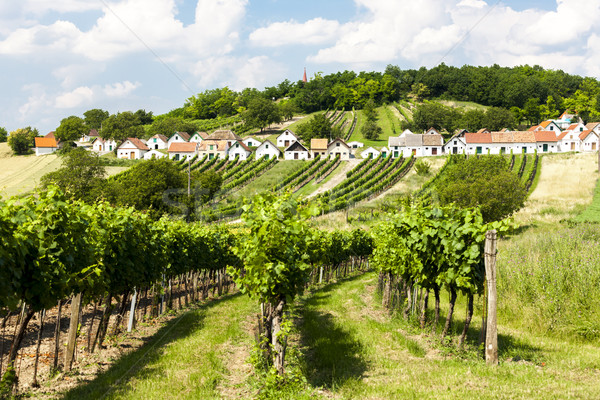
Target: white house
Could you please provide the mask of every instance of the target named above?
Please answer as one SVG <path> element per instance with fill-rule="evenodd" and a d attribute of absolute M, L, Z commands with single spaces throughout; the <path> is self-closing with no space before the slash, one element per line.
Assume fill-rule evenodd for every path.
<path fill-rule="evenodd" d="M 363 148 L 364 147 L 364 143 L 357 141 L 347 142 L 348 146 L 349 146 L 353 149 Z"/>
<path fill-rule="evenodd" d="M 244 144 L 249 147 L 258 147 L 261 143 L 259 140 L 249 136 L 245 138 L 244 137 L 243 142 Z"/>
<path fill-rule="evenodd" d="M 372 147 L 369 147 L 360 153 L 362 158 L 364 159 L 369 158 L 376 158 L 380 156 L 380 152 Z"/>
<path fill-rule="evenodd" d="M 160 134 L 156 134 L 147 140 L 146 145 L 151 149 L 156 149 L 154 150 L 163 149 L 167 149 L 168 147 L 168 142 L 169 144 L 168 138 L 164 135 Z"/>
<path fill-rule="evenodd" d="M 277 146 L 286 148 L 286 149 L 294 143 L 298 141 L 299 141 L 299 139 L 293 132 L 288 129 L 278 136 L 276 140 Z"/>
<path fill-rule="evenodd" d="M 255 151 L 255 155 L 256 159 L 259 159 L 268 156 L 269 159 L 273 158 L 277 158 L 281 155 L 281 151 L 269 140 L 266 140 L 258 146 Z"/>
<path fill-rule="evenodd" d="M 541 131 L 534 131 L 536 146 L 538 153 L 555 153 L 559 151 L 557 132 L 554 128 L 553 130 Z"/>
<path fill-rule="evenodd" d="M 558 144 L 561 152 L 576 151 L 580 151 L 580 147 L 581 141 L 579 136 L 582 132 L 567 129 L 562 132 L 558 137 Z"/>
<path fill-rule="evenodd" d="M 305 160 L 310 159 L 310 154 L 307 148 L 298 141 L 294 141 L 290 146 L 285 149 L 284 154 L 284 160 Z"/>
<path fill-rule="evenodd" d="M 556 135 L 560 134 L 561 130 L 560 128 L 554 121 L 550 120 L 547 120 L 542 122 L 538 125 L 534 127 L 533 128 L 534 131 L 552 131 L 556 133 Z"/>
<path fill-rule="evenodd" d="M 466 132 L 464 130 L 452 136 L 446 143 L 443 148 L 443 152 L 446 154 L 461 154 L 465 153 L 466 149 L 466 143 L 464 137 Z"/>
<path fill-rule="evenodd" d="M 229 159 L 233 161 L 236 157 L 240 157 L 238 159 L 242 161 L 247 160 L 250 156 L 253 151 L 241 141 L 236 141 L 228 150 Z"/>
<path fill-rule="evenodd" d="M 112 139 L 108 139 L 106 140 L 99 137 L 93 141 L 92 146 L 93 151 L 100 153 L 108 152 L 112 151 L 117 148 L 117 142 Z"/>
<path fill-rule="evenodd" d="M 79 141 L 82 142 L 87 142 L 91 143 L 92 142 L 97 138 L 99 137 L 98 131 L 95 129 L 91 129 L 88 133 L 83 135 L 80 139 Z"/>
<path fill-rule="evenodd" d="M 327 147 L 327 151 L 329 158 L 333 158 L 339 155 L 340 159 L 344 161 L 350 160 L 351 154 L 351 149 L 341 138 L 335 138 Z"/>
<path fill-rule="evenodd" d="M 431 127 L 423 133 L 426 135 L 440 135 L 440 132 L 436 129 L 432 127 Z"/>
<path fill-rule="evenodd" d="M 168 146 L 169 148 L 172 143 L 181 142 L 189 142 L 190 138 L 190 135 L 186 132 L 176 132 L 168 139 L 168 143 L 167 148 Z"/>
<path fill-rule="evenodd" d="M 34 142 L 35 140 L 35 150 L 36 156 L 50 154 L 58 150 L 59 146 L 55 138 L 53 137 L 35 137 Z"/>
<path fill-rule="evenodd" d="M 390 154 L 390 150 L 386 147 L 385 146 L 380 150 L 380 154 L 382 158 L 387 158 Z"/>
<path fill-rule="evenodd" d="M 594 131 L 589 129 L 583 131 L 579 136 L 581 142 L 580 146 L 580 150 L 585 152 L 588 151 L 595 151 L 599 149 L 598 144 L 599 139 L 599 135 Z"/>
<path fill-rule="evenodd" d="M 435 156 L 443 154 L 443 146 L 444 144 L 442 135 L 437 132 L 434 128 L 430 128 L 430 129 L 426 134 L 422 135 L 422 156 Z"/>
<path fill-rule="evenodd" d="M 192 142 L 201 142 L 206 139 L 209 135 L 205 132 L 196 132 L 190 137 L 189 141 Z"/>
<path fill-rule="evenodd" d="M 174 142 L 169 145 L 168 152 L 170 158 L 176 161 L 187 159 L 189 160 L 198 154 L 198 148 L 199 144 L 196 142 Z"/>
<path fill-rule="evenodd" d="M 134 159 L 142 159 L 144 154 L 150 150 L 143 141 L 137 138 L 127 138 L 117 149 L 117 158 Z"/>
<path fill-rule="evenodd" d="M 151 149 L 151 150 L 145 153 L 143 157 L 145 161 L 153 158 L 159 159 L 162 158 L 167 157 L 167 154 L 155 149 Z"/>

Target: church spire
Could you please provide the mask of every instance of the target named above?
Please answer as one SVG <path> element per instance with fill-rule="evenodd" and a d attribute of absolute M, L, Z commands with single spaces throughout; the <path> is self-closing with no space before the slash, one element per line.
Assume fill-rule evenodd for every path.
<path fill-rule="evenodd" d="M 306 67 L 304 67 L 304 72 L 302 81 L 306 83 L 307 81 Z"/>

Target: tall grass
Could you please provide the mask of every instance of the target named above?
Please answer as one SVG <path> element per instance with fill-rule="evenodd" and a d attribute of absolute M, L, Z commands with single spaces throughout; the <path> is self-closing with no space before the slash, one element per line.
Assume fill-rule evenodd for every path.
<path fill-rule="evenodd" d="M 593 200 L 591 204 L 581 213 L 573 219 L 577 222 L 600 222 L 600 180 L 598 180 L 595 187 Z"/>
<path fill-rule="evenodd" d="M 515 324 L 535 332 L 545 332 L 567 337 L 572 336 L 592 340 L 600 338 L 600 251 L 600 226 L 592 224 L 582 224 L 574 227 L 563 226 L 554 231 L 531 230 L 501 244 L 498 255 L 498 285 L 500 310 L 499 315 L 504 315 L 508 323 Z"/>

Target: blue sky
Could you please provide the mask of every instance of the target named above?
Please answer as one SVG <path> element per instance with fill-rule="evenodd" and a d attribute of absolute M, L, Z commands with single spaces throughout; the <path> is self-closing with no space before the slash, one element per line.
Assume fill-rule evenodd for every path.
<path fill-rule="evenodd" d="M 404 68 L 432 67 L 440 62 L 460 66 L 464 64 L 513 66 L 528 63 L 588 76 L 600 77 L 600 2 L 589 0 L 528 1 L 438 0 L 403 1 L 397 0 L 138 0 L 0 0 L 0 125 L 10 130 L 30 125 L 45 133 L 56 128 L 64 116 L 79 115 L 90 108 L 102 108 L 112 112 L 142 109 L 160 114 L 182 105 L 187 98 L 200 91 L 225 86 L 238 90 L 248 87 L 265 88 L 287 79 L 294 81 L 300 79 L 305 66 L 310 77 L 316 72 L 330 73 L 342 70 L 384 70 L 389 63 Z"/>

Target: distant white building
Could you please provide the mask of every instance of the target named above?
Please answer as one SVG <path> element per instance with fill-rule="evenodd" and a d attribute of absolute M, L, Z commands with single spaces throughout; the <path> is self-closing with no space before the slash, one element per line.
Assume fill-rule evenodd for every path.
<path fill-rule="evenodd" d="M 154 150 L 163 149 L 167 149 L 168 147 L 168 138 L 164 135 L 160 134 L 156 134 L 147 140 L 146 145 L 151 149 L 156 149 Z"/>
<path fill-rule="evenodd" d="M 174 159 L 176 161 L 187 159 L 189 160 L 198 154 L 198 142 L 174 142 L 170 144 L 168 151 L 169 158 Z"/>
<path fill-rule="evenodd" d="M 301 142 L 295 141 L 297 142 L 292 143 L 289 147 L 285 149 L 284 154 L 284 160 L 305 160 L 310 159 L 310 154 L 307 148 L 300 143 Z"/>
<path fill-rule="evenodd" d="M 376 158 L 380 156 L 380 152 L 372 147 L 369 147 L 360 153 L 362 158 L 364 159 L 369 158 Z"/>
<path fill-rule="evenodd" d="M 290 146 L 294 143 L 298 141 L 299 141 L 299 139 L 293 132 L 288 129 L 278 136 L 276 140 L 277 144 L 278 147 L 282 147 L 287 149 Z"/>
<path fill-rule="evenodd" d="M 143 156 L 144 160 L 147 160 L 155 158 L 158 159 L 167 157 L 167 154 L 155 149 L 151 149 L 150 151 L 146 152 Z"/>
<path fill-rule="evenodd" d="M 333 158 L 339 155 L 340 159 L 344 161 L 348 161 L 351 156 L 351 149 L 342 139 L 338 138 L 330 142 L 327 148 L 328 157 Z"/>
<path fill-rule="evenodd" d="M 255 151 L 255 158 L 258 159 L 268 156 L 269 159 L 273 158 L 277 158 L 281 155 L 281 151 L 269 140 L 266 140 L 258 146 Z"/>
<path fill-rule="evenodd" d="M 257 147 L 262 143 L 257 139 L 249 136 L 245 138 L 244 137 L 243 142 L 244 144 L 249 147 Z"/>
<path fill-rule="evenodd" d="M 137 138 L 127 138 L 117 149 L 117 158 L 134 159 L 142 159 L 144 154 L 150 150 L 143 141 Z"/>
<path fill-rule="evenodd" d="M 237 156 L 239 160 L 243 161 L 249 158 L 252 152 L 252 150 L 241 141 L 237 141 L 231 145 L 228 151 L 229 159 L 234 160 Z"/>

